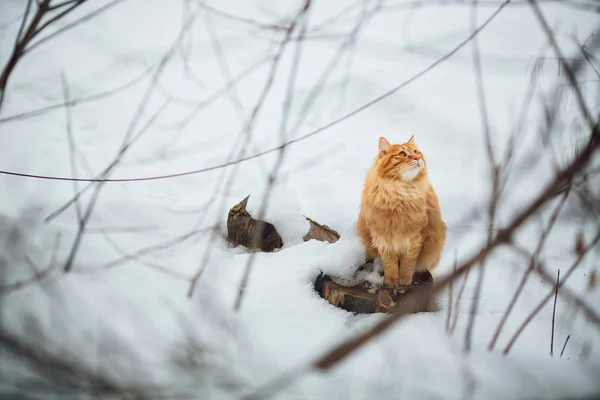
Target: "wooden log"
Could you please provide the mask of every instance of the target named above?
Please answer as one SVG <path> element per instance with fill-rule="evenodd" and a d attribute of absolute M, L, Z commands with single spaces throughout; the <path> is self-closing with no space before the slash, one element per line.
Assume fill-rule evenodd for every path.
<path fill-rule="evenodd" d="M 256 220 L 247 212 L 246 208 L 249 197 L 249 195 L 239 203 L 232 207 L 229 211 L 227 222 L 228 239 L 231 244 L 235 246 L 242 245 L 251 249 L 259 249 L 265 252 L 271 252 L 282 247 L 283 242 L 281 237 L 272 224 L 266 221 Z M 339 240 L 340 236 L 337 232 L 326 225 L 323 225 L 305 216 L 310 225 L 309 230 L 303 239 L 306 241 L 313 239 L 333 243 Z"/>
<path fill-rule="evenodd" d="M 229 242 L 235 246 L 242 245 L 252 249 L 259 249 L 266 252 L 271 252 L 283 246 L 283 241 L 272 224 L 265 221 L 257 220 L 251 217 L 246 208 L 249 197 L 248 196 L 231 208 L 228 214 L 227 226 Z"/>
<path fill-rule="evenodd" d="M 319 275 L 315 283 L 315 290 L 332 305 L 354 313 L 365 313 L 394 312 L 400 310 L 406 310 L 412 313 L 429 311 L 427 305 L 414 304 L 411 296 L 408 295 L 417 291 L 425 291 L 430 292 L 432 288 L 433 278 L 429 271 L 416 272 L 410 286 L 401 291 L 391 289 L 383 287 L 368 288 L 360 284 L 350 287 L 341 285 L 333 281 L 330 276 L 322 274 Z"/>

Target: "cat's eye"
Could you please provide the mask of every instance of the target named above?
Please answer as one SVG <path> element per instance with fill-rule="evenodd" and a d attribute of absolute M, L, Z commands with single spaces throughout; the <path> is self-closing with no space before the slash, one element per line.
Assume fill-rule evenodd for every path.
<path fill-rule="evenodd" d="M 400 158 L 401 157 L 405 157 L 407 156 L 406 152 L 402 151 L 399 153 Z"/>
<path fill-rule="evenodd" d="M 419 151 L 415 149 L 414 152 L 415 154 L 419 154 Z"/>

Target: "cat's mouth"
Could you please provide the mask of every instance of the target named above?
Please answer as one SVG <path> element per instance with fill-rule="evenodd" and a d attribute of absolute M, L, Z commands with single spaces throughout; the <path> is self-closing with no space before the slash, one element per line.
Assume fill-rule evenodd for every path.
<path fill-rule="evenodd" d="M 424 165 L 422 160 L 414 160 L 416 161 L 412 161 L 409 165 L 409 170 L 420 168 L 422 168 Z"/>

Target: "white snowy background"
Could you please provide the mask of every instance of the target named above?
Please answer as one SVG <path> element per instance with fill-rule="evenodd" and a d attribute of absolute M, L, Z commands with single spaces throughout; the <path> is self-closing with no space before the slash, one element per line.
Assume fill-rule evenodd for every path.
<path fill-rule="evenodd" d="M 61 273 L 79 227 L 74 205 L 47 223 L 43 219 L 66 203 L 85 184 L 0 175 L 2 232 L 3 285 L 29 278 L 32 272 L 26 258 L 43 269 L 55 255 L 58 269 L 43 281 L 2 296 L 1 327 L 30 340 L 34 336 L 55 353 L 79 360 L 116 380 L 185 393 L 184 398 L 239 398 L 286 372 L 302 369 L 333 345 L 381 320 L 383 315 L 354 315 L 330 305 L 313 291 L 313 281 L 321 271 L 348 275 L 364 261 L 362 245 L 353 234 L 364 176 L 376 152 L 379 135 L 398 143 L 413 136 L 427 159 L 430 179 L 438 194 L 449 234 L 437 275 L 451 273 L 456 253 L 459 263 L 485 243 L 490 180 L 473 63 L 473 47 L 469 43 L 456 54 L 398 92 L 355 115 L 285 149 L 281 167 L 275 169 L 278 151 L 226 168 L 169 179 L 103 184 L 70 273 Z M 26 53 L 10 80 L 0 118 L 0 170 L 63 177 L 95 177 L 114 160 L 128 132 L 138 137 L 109 177 L 143 178 L 203 169 L 268 150 L 334 121 L 410 78 L 458 45 L 474 30 L 470 4 L 386 1 L 314 1 L 309 11 L 306 39 L 289 43 L 278 63 L 275 77 L 248 133 L 247 125 L 269 79 L 272 61 L 286 32 L 269 28 L 268 24 L 288 25 L 302 3 L 265 0 L 204 2 L 166 0 L 124 0 L 91 20 Z M 301 372 L 292 384 L 275 392 L 275 398 L 430 399 L 559 398 L 600 393 L 600 331 L 564 298 L 557 298 L 554 357 L 549 355 L 553 303 L 549 301 L 519 337 L 507 356 L 502 352 L 519 325 L 552 287 L 533 273 L 491 353 L 487 347 L 528 262 L 522 257 L 501 249 L 488 260 L 469 354 L 464 351 L 467 322 L 474 297 L 477 272 L 473 270 L 458 306 L 459 316 L 452 336 L 445 331 L 448 303 L 446 293 L 438 299 L 440 311 L 411 315 L 332 370 Z M 516 146 L 516 159 L 498 211 L 500 225 L 536 195 L 553 174 L 548 150 L 541 146 L 542 100 L 564 80 L 551 61 L 532 74 L 538 58 L 552 56 L 545 36 L 527 3 L 521 2 L 505 7 L 478 36 L 490 130 L 500 160 L 516 125 L 533 75 L 538 85 Z M 248 286 L 238 313 L 232 310 L 249 254 L 244 248 L 230 248 L 223 238 L 228 209 L 250 193 L 250 212 L 257 213 L 273 170 L 276 182 L 268 200 L 266 217 L 283 234 L 285 247 L 273 254 L 255 254 Z M 573 55 L 598 26 L 599 14 L 552 2 L 541 7 L 566 55 Z M 595 234 L 583 221 L 561 219 L 542 251 L 547 271 L 565 273 L 572 261 L 575 233 Z M 572 128 L 579 115 L 575 102 L 567 98 L 561 108 L 563 129 L 552 140 L 562 166 L 586 133 Z M 26 1 L 4 0 L 0 2 L 0 65 L 8 58 Z M 600 313 L 600 295 L 584 290 L 598 254 L 586 258 L 567 283 Z M 302 214 L 339 231 L 343 238 L 335 244 L 300 240 L 308 228 Z M 548 209 L 520 232 L 516 241 L 528 250 L 534 247 Z M 57 28 L 109 2 L 94 0 L 58 24 Z M 477 26 L 495 12 L 501 2 L 490 1 L 478 7 Z M 66 109 L 58 106 L 65 101 L 65 86 L 70 99 L 85 99 Z M 17 362 L 0 367 L 11 383 Z M 83 212 L 92 198 L 90 189 L 79 201 Z M 190 278 L 202 273 L 189 299 Z M 569 334 L 570 338 L 562 358 L 557 355 Z M 123 86 L 108 96 L 92 96 Z M 75 151 L 69 143 L 70 123 Z M 591 103 L 598 89 L 589 90 Z"/>

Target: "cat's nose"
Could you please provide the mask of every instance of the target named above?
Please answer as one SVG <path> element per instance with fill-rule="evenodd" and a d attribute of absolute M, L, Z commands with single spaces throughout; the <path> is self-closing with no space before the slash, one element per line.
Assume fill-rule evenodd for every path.
<path fill-rule="evenodd" d="M 417 161 L 419 161 L 419 157 L 417 156 L 413 156 L 413 159 Z"/>

